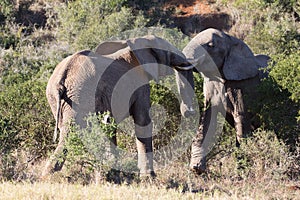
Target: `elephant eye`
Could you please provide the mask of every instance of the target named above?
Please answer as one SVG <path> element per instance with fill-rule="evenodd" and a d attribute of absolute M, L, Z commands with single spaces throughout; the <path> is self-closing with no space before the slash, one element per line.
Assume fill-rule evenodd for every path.
<path fill-rule="evenodd" d="M 207 45 L 208 47 L 213 48 L 214 46 L 213 42 L 209 42 Z"/>

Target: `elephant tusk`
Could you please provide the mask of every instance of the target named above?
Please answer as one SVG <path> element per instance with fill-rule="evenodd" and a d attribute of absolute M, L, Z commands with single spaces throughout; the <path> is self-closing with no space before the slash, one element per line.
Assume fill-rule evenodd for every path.
<path fill-rule="evenodd" d="M 193 59 L 187 59 L 189 63 L 191 63 L 194 67 L 198 65 L 198 64 L 202 64 L 204 62 L 205 58 L 205 54 L 202 55 L 197 58 Z"/>
<path fill-rule="evenodd" d="M 199 58 L 195 59 L 187 59 L 189 63 L 193 64 L 191 65 L 196 65 L 198 63 L 199 59 Z"/>
<path fill-rule="evenodd" d="M 183 67 L 181 66 L 177 66 L 174 68 L 181 70 L 187 71 L 193 69 L 194 67 L 194 65 L 191 65 Z"/>

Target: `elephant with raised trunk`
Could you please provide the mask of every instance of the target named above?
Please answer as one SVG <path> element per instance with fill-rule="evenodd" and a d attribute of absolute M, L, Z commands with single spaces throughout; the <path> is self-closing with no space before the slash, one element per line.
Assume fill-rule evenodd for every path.
<path fill-rule="evenodd" d="M 138 153 L 138 165 L 141 174 L 150 175 L 154 175 L 153 162 L 152 133 L 152 123 L 149 115 L 150 103 L 150 90 L 149 81 L 153 79 L 158 80 L 163 76 L 170 74 L 175 70 L 178 89 L 182 100 L 181 105 L 181 111 L 184 116 L 189 116 L 195 112 L 192 107 L 193 95 L 193 83 L 192 66 L 178 49 L 163 39 L 153 36 L 143 37 L 125 40 L 105 42 L 99 45 L 95 52 L 87 50 L 76 53 L 66 58 L 58 64 L 48 82 L 46 93 L 48 101 L 56 120 L 55 134 L 54 138 L 56 138 L 58 128 L 60 132 L 58 145 L 54 153 L 47 162 L 42 177 L 59 170 L 63 167 L 63 162 L 57 162 L 56 157 L 66 151 L 64 146 L 66 137 L 68 132 L 68 124 L 72 119 L 83 128 L 85 125 L 84 118 L 90 112 L 103 113 L 109 111 L 117 123 L 121 122 L 125 118 L 129 115 L 133 117 L 135 127 L 136 141 Z M 116 146 L 116 136 L 111 139 Z"/>
<path fill-rule="evenodd" d="M 204 78 L 203 88 L 204 92 L 204 112 L 201 118 L 199 129 L 194 139 L 192 144 L 190 168 L 199 174 L 206 170 L 206 156 L 214 140 L 218 123 L 218 113 L 221 113 L 229 124 L 235 128 L 237 136 L 237 147 L 240 143 L 240 140 L 259 125 L 252 112 L 247 112 L 258 94 L 257 88 L 262 78 L 267 76 L 267 73 L 259 69 L 264 68 L 268 65 L 269 57 L 265 55 L 254 55 L 250 48 L 242 41 L 221 31 L 210 28 L 201 32 L 192 39 L 186 46 L 183 51 L 187 59 L 198 59 L 194 67 Z"/>

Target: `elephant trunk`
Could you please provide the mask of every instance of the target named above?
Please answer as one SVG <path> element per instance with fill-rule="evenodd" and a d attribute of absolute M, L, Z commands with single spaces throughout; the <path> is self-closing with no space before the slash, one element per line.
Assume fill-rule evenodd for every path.
<path fill-rule="evenodd" d="M 204 173 L 206 170 L 206 158 L 205 153 L 203 149 L 199 144 L 195 144 L 195 140 L 192 145 L 191 152 L 190 169 L 195 172 L 195 173 L 200 174 Z"/>
<path fill-rule="evenodd" d="M 196 136 L 193 140 L 191 148 L 191 155 L 190 166 L 190 170 L 191 170 L 197 174 L 201 174 L 205 172 L 206 170 L 206 153 L 205 149 L 203 145 L 204 137 L 205 137 L 203 134 L 203 126 L 200 126 L 198 131 L 197 132 Z"/>
<path fill-rule="evenodd" d="M 194 102 L 195 98 L 194 87 L 193 74 L 192 70 L 184 71 L 176 71 L 178 70 L 175 71 L 176 77 L 176 81 L 178 88 L 179 93 L 182 101 L 180 107 L 181 114 L 185 117 L 188 117 L 196 114 L 197 112 L 194 108 Z"/>

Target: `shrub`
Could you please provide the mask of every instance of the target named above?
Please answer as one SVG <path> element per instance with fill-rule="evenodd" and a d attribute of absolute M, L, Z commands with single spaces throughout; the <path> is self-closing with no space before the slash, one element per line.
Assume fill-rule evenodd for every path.
<path fill-rule="evenodd" d="M 209 168 L 210 172 L 214 178 L 230 179 L 235 178 L 242 178 L 245 180 L 258 181 L 269 180 L 283 180 L 287 178 L 297 178 L 297 174 L 295 174 L 295 170 L 299 168 L 299 162 L 297 161 L 299 156 L 299 149 L 292 154 L 289 150 L 289 146 L 285 144 L 282 140 L 278 139 L 276 135 L 273 131 L 257 130 L 252 136 L 243 140 L 241 144 L 240 148 L 235 147 L 235 137 L 232 135 L 222 136 L 218 144 L 217 143 L 209 156 Z"/>
<path fill-rule="evenodd" d="M 268 14 L 265 14 L 259 17 L 262 19 L 257 20 L 254 28 L 246 39 L 246 41 L 249 45 L 253 47 L 254 52 L 265 53 L 271 56 L 278 54 L 282 54 L 282 53 L 287 55 L 294 51 L 298 48 L 300 41 L 300 36 L 298 30 L 300 26 L 295 20 L 289 13 L 283 13 L 277 8 L 267 8 L 263 11 Z"/>
<path fill-rule="evenodd" d="M 300 77 L 300 50 L 296 50 L 296 51 L 286 56 L 287 55 L 280 54 L 274 58 L 276 63 L 274 67 L 272 68 L 271 75 L 276 81 L 278 83 L 285 89 L 289 91 L 291 95 L 291 99 L 296 102 L 299 102 L 300 98 L 300 81 L 299 83 Z"/>
<path fill-rule="evenodd" d="M 24 36 L 19 30 L 23 27 L 10 27 L 13 31 L 9 34 L 19 39 L 15 46 L 5 50 L 1 48 L 0 77 L 1 75 L 0 84 L 0 131 L 0 149 L 1 159 L 0 163 L 2 171 L 1 178 L 18 180 L 21 177 L 26 177 L 26 168 L 39 159 L 46 156 L 49 150 L 51 151 L 53 147 L 51 143 L 51 138 L 54 125 L 54 119 L 50 110 L 47 106 L 47 102 L 45 94 L 46 85 L 46 81 L 49 76 L 51 71 L 63 54 L 56 54 L 61 51 L 57 48 L 54 52 L 47 41 L 36 43 L 36 35 Z M 43 37 L 43 33 L 42 35 L 37 37 Z"/>
<path fill-rule="evenodd" d="M 253 109 L 253 113 L 259 113 L 260 120 L 262 124 L 261 125 L 264 129 L 273 130 L 277 135 L 277 136 L 288 144 L 292 146 L 291 150 L 299 139 L 298 136 L 299 129 L 297 119 L 298 112 L 300 108 L 298 104 L 294 102 L 289 98 L 290 94 L 287 90 L 282 89 L 282 87 L 271 77 L 262 82 L 262 83 L 259 87 L 259 97 L 256 102 Z"/>
<path fill-rule="evenodd" d="M 126 155 L 127 151 L 126 147 L 115 147 L 111 144 L 110 139 L 116 132 L 117 127 L 113 118 L 106 118 L 110 114 L 107 112 L 99 115 L 91 114 L 86 118 L 86 128 L 80 128 L 77 126 L 73 126 L 69 129 L 71 130 L 66 141 L 66 146 L 68 153 L 66 158 L 67 174 L 72 181 L 80 181 L 84 183 L 103 181 L 116 181 L 119 183 L 123 177 L 122 177 L 121 173 L 127 173 L 131 174 L 137 171 L 137 165 L 136 161 Z"/>
<path fill-rule="evenodd" d="M 273 62 L 271 62 L 269 68 L 270 74 L 270 78 L 264 81 L 260 88 L 261 95 L 262 99 L 257 99 L 257 109 L 253 112 L 259 113 L 264 128 L 275 131 L 277 136 L 290 144 L 294 145 L 298 138 L 299 127 L 296 120 L 299 116 L 299 112 L 300 106 L 298 102 L 299 75 L 299 53 L 300 35 L 299 30 L 300 26 L 299 21 L 299 4 L 295 1 L 284 1 L 270 0 L 248 1 L 240 0 L 232 3 L 226 2 L 228 6 L 234 6 L 237 20 L 235 26 L 231 31 L 243 39 L 251 48 L 255 53 L 262 54 L 266 54 L 272 57 Z"/>
<path fill-rule="evenodd" d="M 0 2 L 0 24 L 3 24 L 4 23 L 6 19 L 11 19 L 9 18 L 13 17 L 14 13 L 14 5 L 12 1 L 8 0 L 3 0 L 1 1 Z"/>
<path fill-rule="evenodd" d="M 80 0 L 78 1 L 71 2 L 67 5 L 61 5 L 61 7 L 54 7 L 57 9 L 59 25 L 58 30 L 60 40 L 67 41 L 75 50 L 79 50 L 88 48 L 91 49 L 96 47 L 101 41 L 127 30 L 145 26 L 146 21 L 140 13 L 136 16 L 132 15 L 132 10 L 121 6 L 126 1 L 122 0 L 94 1 L 90 0 L 86 1 Z"/>

